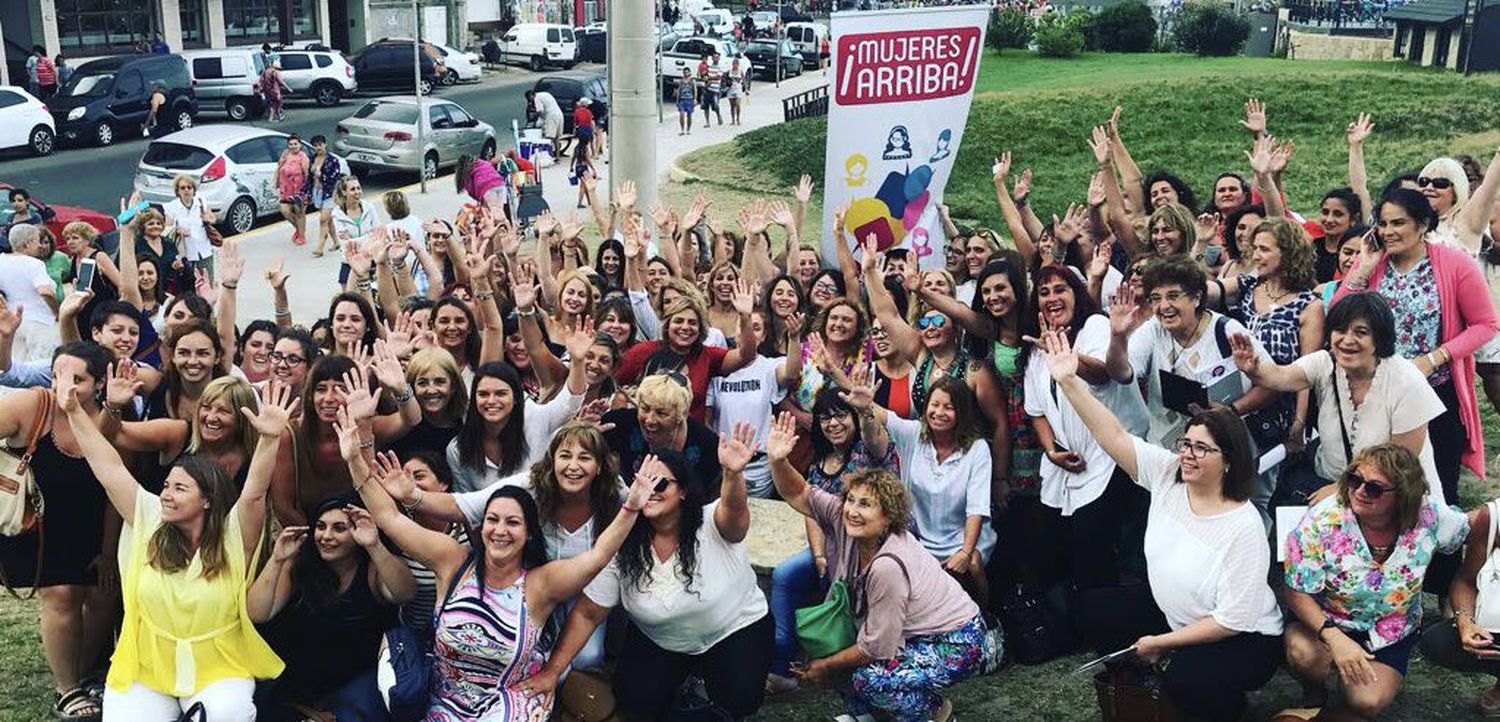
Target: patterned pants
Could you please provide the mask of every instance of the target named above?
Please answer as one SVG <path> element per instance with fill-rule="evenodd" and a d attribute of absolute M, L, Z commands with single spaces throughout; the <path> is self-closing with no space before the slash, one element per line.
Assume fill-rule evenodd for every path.
<path fill-rule="evenodd" d="M 875 662 L 856 669 L 852 676 L 852 690 L 842 692 L 847 711 L 852 715 L 867 714 L 875 710 L 885 711 L 901 722 L 918 722 L 931 719 L 942 703 L 936 691 L 976 674 L 980 667 L 985 626 L 982 617 L 977 616 L 957 629 L 946 633 L 909 638 L 893 659 Z"/>

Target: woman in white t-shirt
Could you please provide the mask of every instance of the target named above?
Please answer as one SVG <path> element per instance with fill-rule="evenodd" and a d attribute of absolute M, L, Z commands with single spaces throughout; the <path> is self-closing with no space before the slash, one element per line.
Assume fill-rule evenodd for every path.
<path fill-rule="evenodd" d="M 1256 471 L 1248 430 L 1235 412 L 1222 406 L 1193 416 L 1172 452 L 1129 433 L 1078 376 L 1079 358 L 1061 331 L 1044 332 L 1039 348 L 1054 382 L 1099 444 L 1133 480 L 1152 495 L 1144 540 L 1150 590 L 1137 586 L 1098 588 L 1081 594 L 1072 605 L 1075 622 L 1086 639 L 1102 655 L 1134 645 L 1134 658 L 1149 665 L 1170 654 L 1173 662 L 1163 670 L 1163 691 L 1187 717 L 1223 720 L 1239 719 L 1246 706 L 1245 693 L 1263 686 L 1279 666 L 1282 655 L 1282 616 L 1267 581 L 1270 556 L 1260 515 L 1249 501 Z"/>
<path fill-rule="evenodd" d="M 771 427 L 774 406 L 782 401 L 788 388 L 800 378 L 802 362 L 800 347 L 800 323 L 788 325 L 784 348 L 774 339 L 767 338 L 767 311 L 756 311 L 751 314 L 751 328 L 758 342 L 756 359 L 747 366 L 727 375 L 714 377 L 710 380 L 707 402 L 715 430 L 721 435 L 728 435 L 741 423 L 755 427 L 757 443 L 763 443 Z M 769 463 L 764 454 L 757 454 L 746 468 L 745 473 L 748 495 L 759 498 L 769 498 L 773 490 Z"/>
<path fill-rule="evenodd" d="M 216 223 L 216 216 L 196 194 L 198 184 L 190 175 L 180 174 L 173 181 L 175 198 L 163 205 L 163 209 L 167 222 L 168 233 L 173 234 L 184 249 L 184 259 L 191 270 L 191 275 L 195 277 L 197 271 L 203 271 L 210 283 L 214 283 L 214 250 L 208 234 L 208 225 Z"/>
<path fill-rule="evenodd" d="M 1308 493 L 1307 504 L 1314 505 L 1337 490 L 1336 481 L 1355 454 L 1369 447 L 1388 442 L 1395 442 L 1417 455 L 1429 483 L 1429 492 L 1440 507 L 1446 504 L 1428 433 L 1428 423 L 1445 412 L 1443 402 L 1414 364 L 1396 353 L 1394 318 L 1387 301 L 1373 291 L 1347 295 L 1327 312 L 1328 348 L 1306 355 L 1287 365 L 1277 365 L 1250 351 L 1251 339 L 1239 333 L 1230 337 L 1236 364 L 1256 385 L 1287 393 L 1311 388 L 1318 406 L 1317 427 L 1320 440 L 1314 468 L 1318 480 L 1298 481 L 1299 491 Z"/>
<path fill-rule="evenodd" d="M 1033 348 L 1027 362 L 1024 377 L 1024 403 L 1042 450 L 1040 500 L 1051 514 L 1052 529 L 1044 537 L 1028 540 L 1039 556 L 1050 555 L 1042 567 L 1053 566 L 1049 583 L 1071 576 L 1075 589 L 1117 585 L 1120 571 L 1120 541 L 1127 521 L 1145 511 L 1144 495 L 1097 442 L 1066 397 L 1058 393 L 1039 351 Z M 1092 392 L 1132 434 L 1145 435 L 1147 427 L 1146 408 L 1137 386 L 1115 383 L 1107 374 L 1104 361 L 1110 338 L 1110 322 L 1099 314 L 1081 279 L 1062 265 L 1046 265 L 1035 274 L 1031 302 L 1045 327 L 1064 331 L 1081 357 L 1079 376 L 1089 383 Z"/>
<path fill-rule="evenodd" d="M 751 520 L 742 471 L 755 451 L 754 430 L 743 425 L 721 441 L 719 451 L 723 474 L 719 499 L 705 503 L 708 493 L 685 457 L 673 451 L 656 452 L 668 471 L 646 502 L 639 518 L 616 558 L 584 589 L 545 668 L 522 685 L 537 693 L 551 694 L 559 675 L 613 606 L 622 606 L 631 620 L 612 684 L 619 711 L 631 719 L 668 719 L 678 689 L 691 673 L 702 678 L 710 702 L 730 719 L 748 718 L 760 708 L 773 647 L 774 624 L 750 563 L 747 539 Z"/>

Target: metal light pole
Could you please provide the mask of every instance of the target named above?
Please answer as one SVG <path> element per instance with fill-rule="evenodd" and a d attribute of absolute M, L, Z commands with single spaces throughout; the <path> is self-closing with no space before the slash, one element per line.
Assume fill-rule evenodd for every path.
<path fill-rule="evenodd" d="M 612 129 L 610 186 L 612 191 L 626 180 L 635 181 L 638 189 L 637 208 L 648 209 L 655 199 L 657 190 L 655 122 L 660 116 L 659 93 L 652 46 L 656 34 L 652 23 L 655 13 L 640 12 L 639 4 L 656 0 L 608 0 L 608 16 L 614 20 L 608 38 L 612 82 L 609 102 Z"/>
<path fill-rule="evenodd" d="M 774 72 L 775 87 L 779 88 L 782 77 L 782 43 L 784 36 L 784 30 L 779 20 L 773 25 L 773 32 L 772 37 L 775 47 L 775 57 L 776 63 Z"/>
<path fill-rule="evenodd" d="M 425 171 L 424 132 L 423 128 L 427 117 L 421 85 L 422 76 L 420 59 L 421 53 L 421 36 L 422 14 L 419 0 L 413 0 L 412 5 L 415 26 L 413 59 L 414 65 L 414 88 L 417 99 L 416 142 L 419 154 L 419 179 L 420 191 L 423 195 L 427 193 L 427 177 Z"/>

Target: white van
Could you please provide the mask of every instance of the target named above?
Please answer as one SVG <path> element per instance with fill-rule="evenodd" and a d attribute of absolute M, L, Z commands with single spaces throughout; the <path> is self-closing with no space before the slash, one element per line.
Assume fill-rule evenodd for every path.
<path fill-rule="evenodd" d="M 219 49 L 191 50 L 179 53 L 186 61 L 193 80 L 194 92 L 204 111 L 217 108 L 224 110 L 232 121 L 243 121 L 262 110 L 262 99 L 256 89 L 265 61 L 259 49 L 251 46 Z"/>
<path fill-rule="evenodd" d="M 570 69 L 577 63 L 577 47 L 573 28 L 565 25 L 534 23 L 521 23 L 510 28 L 499 41 L 501 62 L 527 65 L 534 71 L 540 71 L 547 66 L 555 66 Z"/>
<path fill-rule="evenodd" d="M 820 61 L 827 58 L 824 48 L 824 43 L 829 37 L 829 30 L 827 26 L 821 23 L 809 22 L 793 22 L 786 25 L 786 37 L 792 44 L 794 49 L 801 55 L 809 68 L 821 67 Z"/>
<path fill-rule="evenodd" d="M 732 38 L 734 34 L 734 18 L 727 9 L 709 8 L 700 11 L 697 17 L 698 22 L 702 25 L 704 34 L 722 38 Z"/>

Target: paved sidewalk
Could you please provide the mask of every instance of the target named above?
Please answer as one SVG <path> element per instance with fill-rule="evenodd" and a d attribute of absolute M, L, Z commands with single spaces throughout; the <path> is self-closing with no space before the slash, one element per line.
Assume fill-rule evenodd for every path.
<path fill-rule="evenodd" d="M 291 226 L 283 221 L 237 236 L 247 264 L 239 291 L 239 320 L 242 326 L 249 319 L 272 317 L 272 301 L 269 287 L 263 280 L 264 271 L 279 258 L 284 258 L 285 269 L 292 275 L 288 283 L 292 314 L 297 323 L 307 325 L 326 314 L 328 301 L 337 290 L 336 276 L 341 259 L 333 252 L 315 260 L 310 254 L 311 246 L 297 247 L 290 242 Z M 782 122 L 782 100 L 829 82 L 822 72 L 809 71 L 800 77 L 783 81 L 778 89 L 771 81 L 757 80 L 752 86 L 753 93 L 742 106 L 742 127 L 721 126 L 701 127 L 702 111 L 696 113 L 694 130 L 689 136 L 679 136 L 675 107 L 664 105 L 656 135 L 657 151 L 656 183 L 664 185 L 670 167 L 679 156 L 704 147 L 728 141 L 741 132 Z M 456 191 L 451 174 L 428 182 L 428 193 L 422 194 L 417 183 L 401 189 L 408 194 L 413 213 L 423 218 L 436 217 L 452 218 L 467 197 Z M 568 183 L 568 158 L 558 164 L 542 170 L 545 200 L 557 214 L 580 213 L 590 230 L 593 226 L 589 209 L 576 209 L 577 188 Z M 601 192 L 609 187 L 610 165 L 596 160 Z M 509 128 L 502 129 L 501 149 L 509 147 Z M 727 122 L 728 103 L 720 101 Z M 309 224 L 310 235 L 316 233 L 316 221 Z"/>

